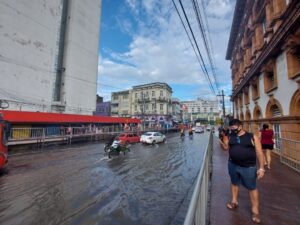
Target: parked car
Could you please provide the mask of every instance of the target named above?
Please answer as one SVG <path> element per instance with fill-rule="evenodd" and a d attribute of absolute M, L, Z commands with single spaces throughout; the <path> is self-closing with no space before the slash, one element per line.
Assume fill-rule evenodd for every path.
<path fill-rule="evenodd" d="M 138 134 L 130 133 L 124 133 L 120 134 L 117 138 L 117 140 L 118 140 L 123 143 L 129 144 L 130 143 L 136 143 L 140 142 L 140 136 L 136 135 Z"/>
<path fill-rule="evenodd" d="M 167 141 L 166 140 L 166 136 L 159 132 L 147 132 L 141 136 L 140 141 L 140 142 L 144 143 L 153 144 L 163 142 Z"/>
<path fill-rule="evenodd" d="M 204 128 L 202 127 L 196 127 L 195 129 L 195 133 L 204 133 Z"/>

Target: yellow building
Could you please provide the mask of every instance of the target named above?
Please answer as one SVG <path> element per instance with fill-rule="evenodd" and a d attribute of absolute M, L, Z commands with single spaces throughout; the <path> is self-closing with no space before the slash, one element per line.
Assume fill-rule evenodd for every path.
<path fill-rule="evenodd" d="M 232 99 L 234 103 L 234 116 L 244 122 L 244 129 L 257 133 L 264 123 L 270 124 L 275 132 L 275 152 L 281 156 L 282 162 L 286 163 L 300 172 L 300 0 L 237 0 L 232 25 L 230 37 L 227 50 L 226 59 L 231 60 L 232 80 L 232 86 L 233 90 Z"/>

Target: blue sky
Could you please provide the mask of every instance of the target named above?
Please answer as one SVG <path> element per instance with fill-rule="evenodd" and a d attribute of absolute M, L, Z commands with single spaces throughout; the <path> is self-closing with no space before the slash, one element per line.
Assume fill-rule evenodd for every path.
<path fill-rule="evenodd" d="M 216 99 L 208 87 L 208 83 L 202 72 L 194 52 L 174 7 L 172 0 L 102 0 L 102 11 L 99 52 L 98 81 L 98 94 L 106 100 L 110 100 L 110 95 L 112 91 L 119 91 L 129 89 L 134 85 L 143 84 L 153 82 L 166 82 L 173 88 L 173 97 L 177 97 L 181 100 L 193 100 L 199 97 L 205 99 Z M 218 84 L 220 90 L 224 89 L 226 94 L 229 95 L 231 90 L 230 62 L 225 60 L 225 56 L 227 47 L 235 1 L 231 0 L 198 0 L 199 6 L 205 6 L 200 9 L 206 13 L 208 22 Z M 191 1 L 187 0 L 182 0 L 194 33 L 207 66 L 209 68 L 208 60 L 192 6 Z M 174 0 L 178 8 L 180 9 L 179 0 Z"/>

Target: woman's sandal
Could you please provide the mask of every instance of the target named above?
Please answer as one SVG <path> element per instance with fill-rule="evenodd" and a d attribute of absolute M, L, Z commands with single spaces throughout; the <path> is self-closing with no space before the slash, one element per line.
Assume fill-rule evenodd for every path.
<path fill-rule="evenodd" d="M 237 203 L 229 202 L 231 203 L 227 203 L 226 207 L 230 210 L 234 210 L 238 207 L 238 203 Z"/>
<path fill-rule="evenodd" d="M 253 213 L 252 216 L 252 221 L 257 224 L 261 224 L 259 223 L 261 222 L 259 214 L 257 214 Z"/>

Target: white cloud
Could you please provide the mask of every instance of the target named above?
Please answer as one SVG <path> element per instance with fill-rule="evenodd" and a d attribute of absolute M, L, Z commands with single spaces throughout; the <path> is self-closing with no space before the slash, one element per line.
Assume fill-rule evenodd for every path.
<path fill-rule="evenodd" d="M 199 95 L 208 92 L 208 84 L 202 72 L 196 57 L 177 14 L 170 1 L 149 0 L 143 0 L 142 2 L 135 0 L 126 0 L 127 5 L 135 16 L 138 29 L 135 31 L 132 30 L 132 24 L 127 20 L 122 21 L 122 25 L 125 30 L 131 31 L 132 37 L 132 41 L 127 52 L 109 52 L 109 58 L 104 58 L 99 61 L 99 82 L 107 83 L 121 86 L 125 89 L 134 85 L 152 82 L 165 82 L 171 84 L 199 84 Z M 211 0 L 206 7 L 210 29 L 212 42 L 217 70 L 217 78 L 227 90 L 231 84 L 230 77 L 229 62 L 225 62 L 225 57 L 231 21 L 230 13 L 233 13 L 233 4 L 227 0 Z M 203 46 L 198 27 L 195 21 L 195 16 L 191 6 L 184 3 L 197 40 L 205 61 L 208 62 Z"/>
<path fill-rule="evenodd" d="M 228 0 L 212 0 L 208 2 L 207 9 L 206 7 L 209 16 L 221 17 L 225 17 L 226 16 L 230 13 L 231 13 L 233 9 L 233 5 L 232 1 Z"/>

